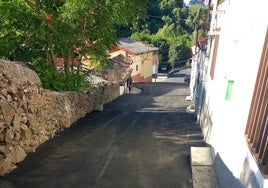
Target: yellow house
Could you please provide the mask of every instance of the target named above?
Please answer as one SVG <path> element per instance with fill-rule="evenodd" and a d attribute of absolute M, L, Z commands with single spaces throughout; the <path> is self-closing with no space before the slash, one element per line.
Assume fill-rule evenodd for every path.
<path fill-rule="evenodd" d="M 138 42 L 133 40 L 129 38 L 124 38 L 120 39 L 119 43 L 116 49 L 112 50 L 109 54 L 111 58 L 118 55 L 123 55 L 125 59 L 126 64 L 127 62 L 132 69 L 133 70 L 131 75 L 134 82 L 134 83 L 147 82 L 152 82 L 152 78 L 154 78 L 159 70 L 157 68 L 159 63 L 158 58 L 158 48 L 150 46 L 141 42 Z"/>

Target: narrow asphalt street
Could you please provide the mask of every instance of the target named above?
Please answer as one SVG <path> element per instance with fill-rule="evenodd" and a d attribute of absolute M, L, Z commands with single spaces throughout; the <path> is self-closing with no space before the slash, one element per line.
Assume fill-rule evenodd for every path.
<path fill-rule="evenodd" d="M 94 112 L 87 115 L 70 128 L 58 134 L 52 139 L 40 146 L 35 153 L 29 154 L 25 160 L 19 164 L 17 168 L 9 174 L 0 178 L 0 187 L 43 188 L 86 188 L 90 187 L 107 188 L 192 188 L 189 158 L 191 146 L 205 146 L 199 126 L 196 123 L 196 119 L 194 114 L 185 113 L 186 107 L 192 103 L 184 100 L 189 93 L 189 86 L 183 82 L 183 76 L 190 71 L 186 69 L 173 74 L 170 78 L 159 78 L 156 82 L 150 83 L 138 84 L 137 87 L 144 90 L 143 94 L 126 94 L 118 98 L 112 102 L 104 106 L 103 112 Z"/>

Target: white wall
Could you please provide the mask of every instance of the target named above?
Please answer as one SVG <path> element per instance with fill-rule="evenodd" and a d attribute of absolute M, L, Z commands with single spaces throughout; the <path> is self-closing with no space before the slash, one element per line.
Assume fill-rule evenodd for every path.
<path fill-rule="evenodd" d="M 219 45 L 214 80 L 211 80 L 208 72 L 206 83 L 207 96 L 206 100 L 208 105 L 213 125 L 209 142 L 214 147 L 216 154 L 218 154 L 236 179 L 240 179 L 243 173 L 245 159 L 249 160 L 249 165 L 257 177 L 260 187 L 268 186 L 268 183 L 263 184 L 263 179 L 252 158 L 245 141 L 244 134 L 253 91 L 258 70 L 265 36 L 268 22 L 267 0 L 257 0 L 253 1 L 237 0 L 226 0 L 221 7 L 226 8 L 226 13 L 217 19 L 221 19 L 218 23 L 221 28 L 220 40 Z M 234 84 L 231 101 L 226 101 L 225 98 L 228 80 L 234 80 Z M 209 65 L 211 59 L 208 59 Z"/>

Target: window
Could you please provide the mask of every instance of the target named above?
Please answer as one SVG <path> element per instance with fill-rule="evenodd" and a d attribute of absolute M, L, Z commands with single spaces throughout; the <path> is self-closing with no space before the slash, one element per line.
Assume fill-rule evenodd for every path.
<path fill-rule="evenodd" d="M 138 71 L 138 65 L 136 65 L 136 71 Z"/>
<path fill-rule="evenodd" d="M 246 130 L 245 134 L 251 151 L 258 163 L 259 167 L 263 173 L 263 174 L 268 175 L 268 117 L 268 79 L 267 81 L 268 75 L 268 29 L 267 32 L 265 41 L 262 54 L 260 65 L 257 77 L 253 96 L 250 109 Z"/>
<path fill-rule="evenodd" d="M 211 66 L 210 71 L 210 75 L 212 80 L 214 79 L 214 75 L 216 63 L 218 48 L 219 43 L 220 35 L 216 35 L 215 38 L 213 53 Z M 216 29 L 216 31 L 220 31 L 220 29 Z"/>
<path fill-rule="evenodd" d="M 233 88 L 234 82 L 233 80 L 228 80 L 228 83 L 226 91 L 225 100 L 230 101 L 231 101 L 232 92 Z"/>

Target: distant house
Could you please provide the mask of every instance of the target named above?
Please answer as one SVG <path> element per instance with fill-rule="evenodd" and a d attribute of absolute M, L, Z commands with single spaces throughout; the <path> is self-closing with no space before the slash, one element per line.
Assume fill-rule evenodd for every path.
<path fill-rule="evenodd" d="M 64 65 L 65 61 L 64 58 L 58 57 L 56 57 L 55 60 L 55 65 L 57 69 L 61 71 L 64 70 Z M 78 69 L 76 68 L 78 67 L 80 63 L 78 59 L 75 58 L 72 64 L 72 67 L 73 65 L 74 69 Z M 47 64 L 49 64 L 48 61 Z"/>
<path fill-rule="evenodd" d="M 118 55 L 110 59 L 110 63 L 100 72 L 102 78 L 112 83 L 119 83 L 120 86 L 124 86 L 125 83 L 128 77 L 131 75 L 132 69 L 128 63 L 124 62 L 124 58 L 122 55 Z"/>
<path fill-rule="evenodd" d="M 253 6 L 252 2 L 241 0 L 211 0 L 209 5 L 211 14 L 208 20 L 211 20 L 208 38 L 208 43 L 204 42 L 199 46 L 199 52 L 193 57 L 191 81 L 190 85 L 191 91 L 191 98 L 193 99 L 198 122 L 202 129 L 205 140 L 213 149 L 215 169 L 219 181 L 220 187 L 227 188 L 268 188 L 268 75 L 268 30 L 267 26 L 268 22 L 267 0 L 255 0 Z M 252 8 L 255 5 L 257 9 Z"/>
<path fill-rule="evenodd" d="M 158 63 L 159 65 L 158 58 L 158 48 L 150 46 L 146 44 L 139 42 L 133 40 L 129 38 L 122 38 L 119 42 L 116 48 L 110 51 L 109 54 L 112 58 L 119 55 L 123 55 L 124 57 L 124 61 L 129 64 L 133 71 L 132 71 L 131 75 L 134 82 L 134 83 L 145 82 L 152 82 L 152 78 L 156 76 L 158 71 Z"/>
<path fill-rule="evenodd" d="M 88 81 L 93 84 L 96 84 L 100 82 L 108 82 L 121 85 L 120 86 L 120 94 L 123 94 L 125 91 L 125 85 L 127 78 L 131 75 L 132 69 L 130 66 L 131 65 L 123 60 L 125 59 L 122 55 L 118 55 L 111 58 L 109 58 L 108 63 L 100 70 L 96 69 L 93 64 L 91 64 L 89 60 L 82 60 L 82 68 L 87 75 L 88 73 Z"/>

